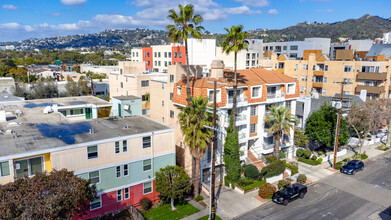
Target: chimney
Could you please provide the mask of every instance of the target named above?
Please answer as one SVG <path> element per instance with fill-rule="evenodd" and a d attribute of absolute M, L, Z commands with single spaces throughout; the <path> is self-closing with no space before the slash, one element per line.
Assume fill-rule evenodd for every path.
<path fill-rule="evenodd" d="M 210 77 L 213 78 L 222 78 L 224 75 L 224 62 L 221 60 L 213 60 L 211 64 L 211 72 Z"/>

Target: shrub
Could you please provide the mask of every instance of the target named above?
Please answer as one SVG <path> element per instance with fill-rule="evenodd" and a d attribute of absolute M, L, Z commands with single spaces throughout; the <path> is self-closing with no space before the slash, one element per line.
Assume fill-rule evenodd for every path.
<path fill-rule="evenodd" d="M 323 160 L 322 158 L 318 158 L 317 161 L 318 164 L 320 164 L 324 161 Z"/>
<path fill-rule="evenodd" d="M 287 158 L 286 157 L 285 153 L 280 151 L 279 156 L 280 160 L 281 159 Z"/>
<path fill-rule="evenodd" d="M 319 151 L 317 152 L 319 156 L 320 156 L 324 155 L 323 151 Z"/>
<path fill-rule="evenodd" d="M 337 162 L 336 165 L 335 169 L 338 170 L 340 170 L 342 168 L 343 164 L 343 162 L 341 161 L 339 162 Z"/>
<path fill-rule="evenodd" d="M 259 175 L 259 171 L 257 167 L 253 165 L 247 165 L 244 170 L 244 174 L 246 177 L 254 179 L 258 179 L 260 174 Z"/>
<path fill-rule="evenodd" d="M 263 157 L 266 159 L 267 163 L 273 162 L 274 161 L 278 159 L 273 155 L 267 155 Z"/>
<path fill-rule="evenodd" d="M 291 170 L 291 175 L 296 175 L 294 174 L 298 173 L 298 166 L 290 163 L 288 163 L 287 162 L 286 167 Z"/>
<path fill-rule="evenodd" d="M 320 164 L 322 160 L 316 160 L 308 159 L 301 157 L 297 159 L 299 160 L 298 161 L 311 165 L 318 165 Z M 321 159 L 320 157 L 319 159 Z"/>
<path fill-rule="evenodd" d="M 309 159 L 312 154 L 312 152 L 308 149 L 304 150 L 304 153 L 303 154 L 305 158 Z"/>
<path fill-rule="evenodd" d="M 204 199 L 205 198 L 201 195 L 199 193 L 195 198 L 194 197 L 195 201 L 199 202 L 200 201 Z"/>
<path fill-rule="evenodd" d="M 152 202 L 147 198 L 142 198 L 140 201 L 141 206 L 143 210 L 147 211 L 148 210 L 152 207 Z"/>
<path fill-rule="evenodd" d="M 279 180 L 278 183 L 278 188 L 280 189 L 286 185 L 289 185 L 290 183 L 290 181 L 288 180 Z"/>
<path fill-rule="evenodd" d="M 266 183 L 262 185 L 259 188 L 259 196 L 266 199 L 266 198 L 270 198 L 272 196 L 276 189 L 274 186 L 269 183 Z"/>
<path fill-rule="evenodd" d="M 297 178 L 297 182 L 302 183 L 300 184 L 304 184 L 307 180 L 307 178 L 305 174 L 299 174 Z"/>
<path fill-rule="evenodd" d="M 314 155 L 310 158 L 313 160 L 317 160 L 317 156 L 315 155 Z"/>
<path fill-rule="evenodd" d="M 361 160 L 364 160 L 368 158 L 368 157 L 365 152 L 362 154 L 361 155 Z"/>
<path fill-rule="evenodd" d="M 297 157 L 302 157 L 304 153 L 304 149 L 301 149 L 301 148 L 297 150 L 296 153 Z"/>
<path fill-rule="evenodd" d="M 261 173 L 263 177 L 267 178 L 280 175 L 280 174 L 284 172 L 285 168 L 285 161 L 283 161 L 277 160 L 272 162 L 267 166 L 262 169 Z"/>
<path fill-rule="evenodd" d="M 390 148 L 388 147 L 384 144 L 380 146 L 379 145 L 378 149 L 384 151 L 386 151 Z"/>
<path fill-rule="evenodd" d="M 266 183 L 266 180 L 261 180 L 263 181 L 258 181 L 246 186 L 242 187 L 241 187 L 244 191 L 248 191 L 260 186 Z"/>
<path fill-rule="evenodd" d="M 237 185 L 242 188 L 248 185 L 250 185 L 254 183 L 255 181 L 254 179 L 246 177 L 242 177 L 237 181 Z"/>

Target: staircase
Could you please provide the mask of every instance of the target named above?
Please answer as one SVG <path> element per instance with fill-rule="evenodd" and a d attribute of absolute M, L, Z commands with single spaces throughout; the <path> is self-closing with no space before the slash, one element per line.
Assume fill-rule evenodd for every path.
<path fill-rule="evenodd" d="M 249 151 L 248 152 L 248 157 L 250 164 L 252 164 L 256 166 L 257 167 L 259 171 L 261 171 L 263 167 L 267 166 L 266 162 L 262 160 L 259 159 L 255 156 L 254 155 L 251 150 Z"/>

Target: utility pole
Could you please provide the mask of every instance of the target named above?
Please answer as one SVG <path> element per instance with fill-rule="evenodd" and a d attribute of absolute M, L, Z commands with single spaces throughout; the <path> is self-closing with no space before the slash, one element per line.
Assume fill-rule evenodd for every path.
<path fill-rule="evenodd" d="M 214 96 L 213 105 L 214 103 L 213 110 L 213 121 L 214 133 L 212 141 L 212 161 L 211 168 L 212 166 L 211 173 L 212 176 L 211 181 L 211 186 L 210 193 L 211 197 L 210 206 L 211 204 L 210 220 L 215 220 L 216 205 L 215 192 L 215 160 L 216 160 L 215 156 L 215 152 L 217 144 L 217 133 L 216 112 L 217 100 L 216 102 L 217 96 L 216 97 L 217 89 L 217 83 L 218 82 L 214 81 Z"/>
<path fill-rule="evenodd" d="M 337 126 L 335 136 L 334 156 L 333 163 L 333 168 L 337 167 L 336 166 L 337 157 L 338 145 L 339 138 L 340 124 L 342 114 L 343 102 L 343 91 L 344 85 L 350 84 L 352 83 L 348 80 L 344 80 L 341 82 L 334 82 L 340 84 L 341 84 L 340 105 L 341 104 L 338 114 L 337 122 Z"/>

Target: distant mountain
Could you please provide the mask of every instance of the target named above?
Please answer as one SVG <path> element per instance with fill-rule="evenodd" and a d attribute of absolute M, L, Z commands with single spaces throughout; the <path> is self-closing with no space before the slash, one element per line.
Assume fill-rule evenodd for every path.
<path fill-rule="evenodd" d="M 370 39 L 381 38 L 383 33 L 391 31 L 391 18 L 385 19 L 377 16 L 365 15 L 357 19 L 350 19 L 345 21 L 329 23 L 305 22 L 279 30 L 272 30 L 258 29 L 249 31 L 251 38 L 263 38 L 264 42 L 298 40 L 303 40 L 307 37 L 322 37 L 331 38 L 333 42 L 338 42 L 339 38 L 358 39 Z M 40 39 L 32 39 L 16 42 L 8 42 L 4 44 L 11 44 L 20 48 L 36 48 L 40 49 L 47 48 L 47 49 L 80 48 L 84 47 L 101 49 L 110 48 L 124 49 L 134 47 L 139 47 L 162 44 L 170 44 L 166 31 L 160 30 L 137 29 L 135 30 L 107 30 L 99 33 L 48 38 Z M 208 32 L 203 36 L 206 38 L 216 38 L 218 45 L 222 40 L 223 35 Z"/>
<path fill-rule="evenodd" d="M 391 20 L 382 18 L 377 16 L 372 16 L 367 14 L 357 19 L 351 19 L 344 21 L 332 23 L 318 23 L 314 22 L 312 23 L 306 22 L 297 24 L 297 25 L 279 30 L 270 30 L 253 32 L 252 36 L 257 38 L 263 36 L 264 42 L 292 40 L 303 40 L 307 37 L 322 37 L 331 38 L 332 42 L 338 42 L 340 37 L 352 39 L 370 39 L 381 38 L 383 33 L 391 31 Z"/>

